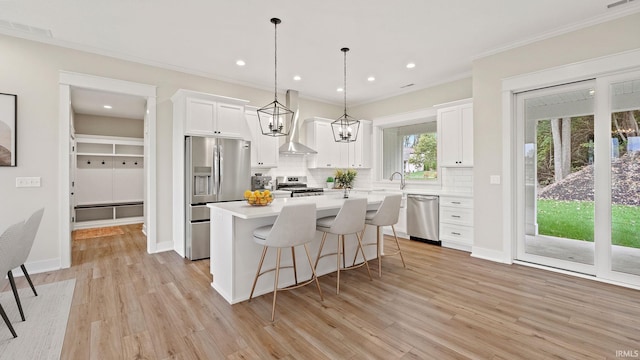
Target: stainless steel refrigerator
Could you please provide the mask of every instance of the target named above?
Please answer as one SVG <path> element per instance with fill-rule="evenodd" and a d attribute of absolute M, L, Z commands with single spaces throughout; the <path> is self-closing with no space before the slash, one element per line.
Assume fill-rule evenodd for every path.
<path fill-rule="evenodd" d="M 250 142 L 245 140 L 208 137 L 187 136 L 185 140 L 185 198 L 186 202 L 185 215 L 185 256 L 192 260 L 210 258 L 210 222 L 209 209 L 205 205 L 212 202 L 235 201 L 244 199 L 244 191 L 250 188 L 250 157 L 251 153 Z"/>

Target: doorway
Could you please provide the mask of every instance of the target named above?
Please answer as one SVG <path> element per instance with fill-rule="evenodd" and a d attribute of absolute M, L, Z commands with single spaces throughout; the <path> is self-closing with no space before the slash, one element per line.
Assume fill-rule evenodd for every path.
<path fill-rule="evenodd" d="M 588 80 L 523 92 L 515 94 L 517 152 L 516 189 L 518 219 L 515 256 L 518 260 L 585 274 L 604 279 L 639 286 L 640 280 L 640 72 L 628 72 Z"/>
<path fill-rule="evenodd" d="M 60 126 L 59 138 L 61 146 L 60 179 L 60 224 L 61 268 L 71 267 L 71 232 L 73 228 L 73 203 L 72 199 L 73 187 L 72 168 L 75 164 L 75 144 L 72 137 L 74 136 L 71 126 L 73 111 L 71 104 L 71 95 L 72 89 L 82 89 L 143 98 L 146 102 L 146 108 L 144 112 L 144 129 L 143 152 L 144 170 L 143 181 L 144 225 L 143 229 L 147 237 L 147 253 L 156 253 L 156 183 L 155 179 L 156 165 L 155 140 L 156 126 L 156 90 L 155 86 L 130 82 L 121 80 L 98 77 L 90 75 L 61 71 L 59 83 L 60 95 L 60 112 L 59 116 Z"/>

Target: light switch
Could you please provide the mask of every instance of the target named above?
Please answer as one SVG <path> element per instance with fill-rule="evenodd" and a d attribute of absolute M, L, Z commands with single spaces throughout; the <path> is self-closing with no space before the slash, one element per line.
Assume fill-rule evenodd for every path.
<path fill-rule="evenodd" d="M 17 177 L 16 180 L 16 187 L 40 187 L 41 185 L 41 178 L 39 177 Z"/>
<path fill-rule="evenodd" d="M 500 175 L 491 175 L 490 178 L 490 184 L 499 184 L 501 183 L 501 179 Z"/>

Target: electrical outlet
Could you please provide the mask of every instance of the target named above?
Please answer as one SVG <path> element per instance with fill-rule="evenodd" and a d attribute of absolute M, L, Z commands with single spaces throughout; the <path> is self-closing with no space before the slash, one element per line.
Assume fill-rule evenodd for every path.
<path fill-rule="evenodd" d="M 500 175 L 490 175 L 490 184 L 495 184 L 497 185 L 501 183 L 501 180 Z"/>
<path fill-rule="evenodd" d="M 40 187 L 41 185 L 41 178 L 39 177 L 17 177 L 16 180 L 16 187 Z"/>

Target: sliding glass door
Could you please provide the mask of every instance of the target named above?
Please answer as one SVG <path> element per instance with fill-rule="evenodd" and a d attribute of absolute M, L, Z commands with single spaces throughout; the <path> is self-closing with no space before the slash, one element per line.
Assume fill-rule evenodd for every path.
<path fill-rule="evenodd" d="M 516 111 L 519 166 L 517 170 L 518 236 L 516 240 L 516 259 L 582 273 L 640 286 L 640 72 L 599 77 L 595 79 L 520 93 L 516 95 Z"/>
<path fill-rule="evenodd" d="M 595 84 L 592 80 L 573 84 L 560 86 L 518 94 L 518 113 L 522 126 L 521 183 L 523 234 L 517 247 L 518 259 L 593 275 L 595 258 L 594 235 L 594 105 Z"/>
<path fill-rule="evenodd" d="M 602 276 L 624 282 L 639 283 L 640 275 L 640 132 L 639 128 L 640 120 L 640 72 L 635 72 L 607 77 L 602 79 L 601 87 L 608 92 L 608 104 L 605 115 L 609 119 L 607 129 L 610 133 L 610 144 L 611 148 L 609 170 L 610 194 L 605 194 L 610 201 L 610 209 L 606 209 L 611 219 L 610 230 L 607 235 L 610 241 L 604 244 L 602 252 L 602 261 L 605 265 L 601 271 Z"/>

